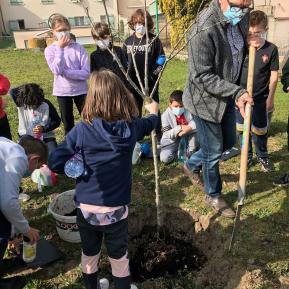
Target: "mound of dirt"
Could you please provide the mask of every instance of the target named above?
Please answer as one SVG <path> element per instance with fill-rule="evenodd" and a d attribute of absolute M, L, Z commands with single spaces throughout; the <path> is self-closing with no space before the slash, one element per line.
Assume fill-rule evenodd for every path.
<path fill-rule="evenodd" d="M 206 261 L 206 258 L 202 252 L 190 243 L 172 236 L 166 228 L 162 228 L 158 235 L 156 226 L 145 226 L 140 235 L 133 238 L 132 241 L 136 247 L 135 251 L 130 260 L 130 265 L 132 277 L 134 280 L 140 282 L 149 279 L 168 276 L 184 275 L 193 270 L 199 270 Z"/>

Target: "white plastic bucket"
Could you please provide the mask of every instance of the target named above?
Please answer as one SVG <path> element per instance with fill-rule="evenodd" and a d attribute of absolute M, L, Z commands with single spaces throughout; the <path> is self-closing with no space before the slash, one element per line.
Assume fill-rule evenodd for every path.
<path fill-rule="evenodd" d="M 75 192 L 74 190 L 70 190 L 62 193 L 55 197 L 48 207 L 48 212 L 51 213 L 56 221 L 56 228 L 60 238 L 65 241 L 73 243 L 80 243 L 81 241 L 79 232 L 78 227 L 76 221 L 76 216 L 64 216 L 64 215 L 72 212 L 76 208 L 74 200 L 74 196 Z"/>

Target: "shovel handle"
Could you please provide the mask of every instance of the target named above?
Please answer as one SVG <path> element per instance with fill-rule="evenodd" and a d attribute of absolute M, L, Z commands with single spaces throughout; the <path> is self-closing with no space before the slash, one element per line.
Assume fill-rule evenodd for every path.
<path fill-rule="evenodd" d="M 249 142 L 251 126 L 252 107 L 250 103 L 246 103 L 245 110 L 245 116 L 243 128 L 242 144 L 241 151 L 240 169 L 239 184 L 239 192 L 238 199 L 239 205 L 243 205 L 243 203 L 246 191 L 247 172 L 248 154 L 249 146 Z M 254 68 L 255 62 L 256 48 L 250 45 L 249 56 L 249 63 L 247 83 L 247 90 L 248 94 L 252 96 L 253 94 Z"/>

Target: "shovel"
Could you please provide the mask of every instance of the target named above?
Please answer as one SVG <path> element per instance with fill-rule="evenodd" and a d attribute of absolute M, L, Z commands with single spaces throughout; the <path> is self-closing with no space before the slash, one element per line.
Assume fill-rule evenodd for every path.
<path fill-rule="evenodd" d="M 246 103 L 245 110 L 245 115 L 243 128 L 242 145 L 241 151 L 240 172 L 238 188 L 238 205 L 233 227 L 229 248 L 229 252 L 234 244 L 236 233 L 239 227 L 240 222 L 241 210 L 244 204 L 244 202 L 246 191 L 247 172 L 248 156 L 249 142 L 251 126 L 252 108 L 251 104 Z M 254 71 L 255 62 L 256 48 L 250 45 L 249 54 L 249 64 L 247 82 L 247 90 L 249 95 L 253 95 L 253 91 Z"/>

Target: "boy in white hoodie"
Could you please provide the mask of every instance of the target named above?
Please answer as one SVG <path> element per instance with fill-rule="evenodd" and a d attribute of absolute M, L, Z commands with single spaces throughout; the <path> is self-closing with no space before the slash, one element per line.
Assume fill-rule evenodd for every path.
<path fill-rule="evenodd" d="M 187 138 L 188 146 L 188 150 L 190 154 L 195 151 L 197 147 L 196 132 L 196 126 L 191 114 L 188 110 L 184 108 L 182 100 L 183 91 L 179 90 L 174 90 L 171 94 L 169 98 L 169 106 L 166 110 L 161 116 L 163 133 L 161 141 L 161 147 L 160 160 L 164 163 L 169 163 L 173 161 L 177 156 L 179 145 L 181 138 Z"/>
<path fill-rule="evenodd" d="M 32 136 L 26 135 L 21 138 L 19 144 L 17 144 L 4 137 L 0 137 L 0 178 L 1 182 L 0 191 L 0 288 L 11 288 L 16 289 L 23 288 L 25 284 L 21 278 L 14 277 L 5 279 L 1 278 L 5 270 L 13 260 L 9 259 L 4 259 L 4 255 L 7 247 L 9 238 L 13 236 L 14 228 L 18 232 L 29 238 L 31 243 L 35 243 L 39 238 L 39 231 L 31 227 L 21 211 L 19 200 L 19 189 L 22 178 L 31 174 L 35 169 L 40 168 L 43 164 L 47 162 L 48 151 L 46 145 L 40 140 L 33 138 Z"/>

